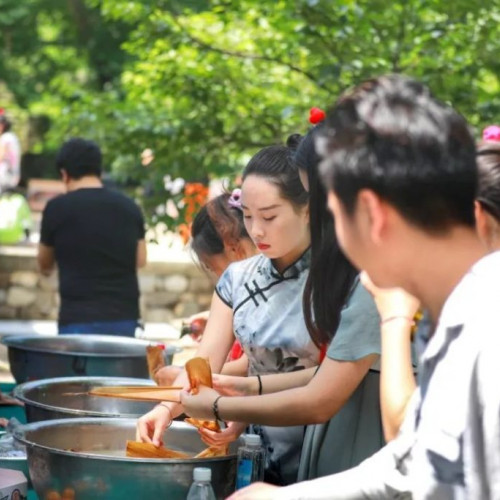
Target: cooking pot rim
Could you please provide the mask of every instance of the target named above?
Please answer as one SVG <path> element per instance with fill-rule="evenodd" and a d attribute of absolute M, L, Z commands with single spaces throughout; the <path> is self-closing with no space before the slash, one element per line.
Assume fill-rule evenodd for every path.
<path fill-rule="evenodd" d="M 46 385 L 54 385 L 68 383 L 99 382 L 104 381 L 113 382 L 117 381 L 124 382 L 124 385 L 143 385 L 137 382 L 149 382 L 144 384 L 145 386 L 150 385 L 153 387 L 157 385 L 152 380 L 129 377 L 87 376 L 89 377 L 58 377 L 29 381 L 18 385 L 14 388 L 13 395 L 18 399 L 28 405 L 50 411 L 61 411 L 73 415 L 92 415 L 113 418 L 121 417 L 124 414 L 119 414 L 88 410 L 82 410 L 70 408 L 62 406 L 50 405 L 29 399 L 26 395 L 27 392 L 34 389 L 38 389 Z M 135 414 L 128 414 L 130 419 Z"/>
<path fill-rule="evenodd" d="M 136 423 L 137 419 L 127 418 L 104 418 L 87 417 L 83 418 L 73 418 L 42 421 L 25 424 L 21 426 L 20 430 L 14 433 L 14 438 L 18 441 L 26 446 L 28 455 L 30 448 L 38 448 L 55 454 L 90 459 L 109 461 L 111 456 L 88 453 L 76 452 L 39 444 L 32 441 L 25 436 L 25 432 L 34 431 L 48 427 L 65 426 L 63 425 L 74 426 L 79 424 L 98 425 L 111 425 L 115 423 L 127 424 Z M 126 462 L 153 463 L 166 464 L 199 463 L 201 464 L 209 462 L 213 463 L 226 461 L 235 457 L 235 452 L 221 457 L 180 459 L 162 458 L 139 458 L 112 456 L 113 461 Z M 169 429 L 182 428 L 187 428 L 194 429 L 191 425 L 184 422 L 174 421 Z"/>
<path fill-rule="evenodd" d="M 82 339 L 96 341 L 109 342 L 113 343 L 113 341 L 119 339 L 119 342 L 114 342 L 116 345 L 125 344 L 130 344 L 139 347 L 153 346 L 162 344 L 161 342 L 149 341 L 128 337 L 123 337 L 107 335 L 79 334 L 72 334 L 68 335 L 62 335 L 52 336 L 46 335 L 6 336 L 1 339 L 2 344 L 10 348 L 28 351 L 45 353 L 57 355 L 87 357 L 111 358 L 142 357 L 146 356 L 146 352 L 114 353 L 99 353 L 85 352 L 77 350 L 65 351 L 56 350 L 52 347 L 47 347 L 38 345 L 32 346 L 29 343 L 30 340 L 43 340 L 48 339 L 52 340 L 56 339 Z M 167 354 L 174 354 L 183 349 L 181 348 L 167 345 L 166 350 Z"/>

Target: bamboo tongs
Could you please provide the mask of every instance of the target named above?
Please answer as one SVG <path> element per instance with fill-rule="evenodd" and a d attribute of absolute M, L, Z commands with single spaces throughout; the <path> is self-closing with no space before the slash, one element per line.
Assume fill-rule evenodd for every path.
<path fill-rule="evenodd" d="M 160 401 L 180 402 L 180 392 L 183 387 L 167 386 L 152 387 L 136 386 L 103 386 L 101 387 L 94 387 L 87 393 L 92 396 L 108 397 L 132 400 L 143 401 L 162 402 Z"/>
<path fill-rule="evenodd" d="M 154 387 L 136 386 L 104 386 L 91 389 L 87 394 L 93 396 L 110 397 L 133 400 L 158 402 L 159 401 L 180 402 L 180 392 L 183 387 L 165 386 Z M 212 387 L 212 377 L 210 365 L 207 359 L 198 357 L 190 359 L 186 364 L 186 369 L 190 383 L 191 391 L 192 394 L 197 394 L 200 385 L 204 385 L 208 387 Z"/>

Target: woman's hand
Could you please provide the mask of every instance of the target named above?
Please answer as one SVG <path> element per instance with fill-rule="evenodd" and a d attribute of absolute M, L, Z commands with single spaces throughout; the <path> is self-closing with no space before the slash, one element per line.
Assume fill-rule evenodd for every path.
<path fill-rule="evenodd" d="M 374 285 L 367 273 L 363 271 L 360 277 L 361 283 L 373 296 L 382 321 L 392 317 L 406 317 L 412 320 L 419 308 L 420 304 L 419 300 L 401 288 L 380 288 Z"/>
<path fill-rule="evenodd" d="M 246 428 L 247 424 L 239 422 L 227 422 L 227 428 L 219 432 L 211 431 L 207 429 L 199 429 L 199 433 L 202 440 L 204 442 L 209 446 L 214 447 L 221 448 L 232 442 L 236 441 Z"/>
<path fill-rule="evenodd" d="M 247 487 L 239 490 L 232 494 L 227 500 L 271 500 L 275 497 L 279 490 L 279 487 L 264 483 L 258 482 L 254 483 Z"/>
<path fill-rule="evenodd" d="M 245 377 L 225 375 L 213 374 L 213 387 L 221 394 L 225 396 L 241 396 L 258 395 L 258 385 L 257 378 L 253 376 Z"/>
<path fill-rule="evenodd" d="M 198 394 L 193 395 L 186 391 L 182 391 L 180 394 L 181 398 L 181 403 L 183 406 L 185 413 L 191 417 L 208 420 L 213 420 L 214 418 L 213 410 L 212 406 L 215 400 L 219 395 L 219 393 L 213 389 L 205 386 L 200 386 Z"/>
<path fill-rule="evenodd" d="M 164 431 L 172 424 L 172 413 L 170 409 L 162 404 L 160 404 L 139 419 L 136 428 L 136 440 L 152 444 L 158 447 L 163 444 L 163 437 Z"/>

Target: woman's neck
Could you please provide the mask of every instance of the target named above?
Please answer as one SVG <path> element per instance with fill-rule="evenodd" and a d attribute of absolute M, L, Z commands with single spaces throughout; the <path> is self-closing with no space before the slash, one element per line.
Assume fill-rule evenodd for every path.
<path fill-rule="evenodd" d="M 307 238 L 303 243 L 295 248 L 287 254 L 279 258 L 271 259 L 276 269 L 282 274 L 287 268 L 298 260 L 306 251 L 311 245 L 310 238 Z"/>

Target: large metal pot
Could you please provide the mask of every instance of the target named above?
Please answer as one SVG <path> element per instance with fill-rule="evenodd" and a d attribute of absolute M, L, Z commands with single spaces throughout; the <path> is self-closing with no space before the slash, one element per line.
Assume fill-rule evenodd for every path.
<path fill-rule="evenodd" d="M 74 335 L 42 336 L 38 335 L 30 336 L 10 336 L 2 338 L 2 343 L 8 347 L 8 356 L 12 373 L 17 383 L 47 378 L 70 376 L 120 376 L 127 377 L 148 378 L 148 372 L 145 347 L 154 343 L 133 338 L 103 335 L 78 334 Z M 166 363 L 170 364 L 174 354 L 179 349 L 175 347 L 166 347 Z"/>
<path fill-rule="evenodd" d="M 68 377 L 49 379 L 27 382 L 16 387 L 14 391 L 14 396 L 25 403 L 25 409 L 27 421 L 32 422 L 65 418 L 92 417 L 112 417 L 137 418 L 148 412 L 155 403 L 123 400 L 124 399 L 97 397 L 86 394 L 92 387 L 133 385 L 144 386 L 155 386 L 152 380 L 116 377 Z"/>
<path fill-rule="evenodd" d="M 15 437 L 26 446 L 31 481 L 40 498 L 46 498 L 50 490 L 61 492 L 67 488 L 74 489 L 76 500 L 98 500 L 151 499 L 185 500 L 192 478 L 193 468 L 201 466 L 212 469 L 212 485 L 218 498 L 225 498 L 234 490 L 236 467 L 235 442 L 230 456 L 205 459 L 141 459 L 125 457 L 126 440 L 135 440 L 135 419 L 86 418 L 53 420 L 28 424 L 23 427 L 23 434 Z M 174 422 L 165 434 L 164 439 L 168 446 L 194 455 L 205 447 L 195 428 L 183 422 Z"/>

